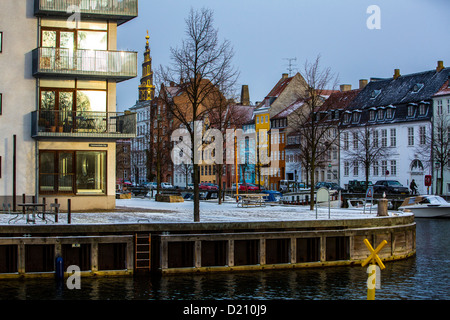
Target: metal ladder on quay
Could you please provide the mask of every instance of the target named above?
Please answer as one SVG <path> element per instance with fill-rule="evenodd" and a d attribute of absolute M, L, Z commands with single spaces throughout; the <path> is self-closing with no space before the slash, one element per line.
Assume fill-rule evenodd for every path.
<path fill-rule="evenodd" d="M 141 234 L 135 233 L 135 270 L 146 270 L 151 271 L 151 234 Z"/>

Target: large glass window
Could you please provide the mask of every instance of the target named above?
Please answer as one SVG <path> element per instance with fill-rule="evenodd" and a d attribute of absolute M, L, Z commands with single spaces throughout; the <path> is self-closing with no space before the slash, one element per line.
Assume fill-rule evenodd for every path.
<path fill-rule="evenodd" d="M 39 176 L 39 180 L 40 192 L 44 194 L 62 194 L 66 193 L 75 194 L 106 194 L 106 152 L 94 151 L 40 151 Z"/>
<path fill-rule="evenodd" d="M 107 32 L 99 31 L 78 31 L 78 49 L 95 50 L 107 50 Z"/>
<path fill-rule="evenodd" d="M 76 171 L 77 189 L 77 193 L 95 193 L 104 194 L 106 191 L 106 152 L 77 152 L 76 155 L 77 158 L 76 163 Z"/>

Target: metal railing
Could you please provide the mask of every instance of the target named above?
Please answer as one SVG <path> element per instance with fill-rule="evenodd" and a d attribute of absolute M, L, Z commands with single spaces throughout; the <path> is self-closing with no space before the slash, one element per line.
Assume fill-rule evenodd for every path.
<path fill-rule="evenodd" d="M 103 19 L 117 19 L 120 24 L 138 16 L 138 0 L 35 0 L 35 15 L 57 15 L 68 16 L 79 13 L 82 20 L 84 16 L 91 18 L 97 17 Z"/>
<path fill-rule="evenodd" d="M 101 78 L 114 79 L 118 81 L 127 80 L 137 76 L 137 52 L 119 51 L 87 50 L 76 50 L 60 48 L 51 48 L 41 47 L 33 50 L 33 76 L 43 75 L 64 76 L 77 76 L 91 78 Z"/>
<path fill-rule="evenodd" d="M 78 111 L 40 110 L 32 113 L 32 137 L 39 137 L 47 136 L 52 137 L 84 137 L 126 138 L 130 138 L 136 135 L 136 113 L 100 112 Z"/>

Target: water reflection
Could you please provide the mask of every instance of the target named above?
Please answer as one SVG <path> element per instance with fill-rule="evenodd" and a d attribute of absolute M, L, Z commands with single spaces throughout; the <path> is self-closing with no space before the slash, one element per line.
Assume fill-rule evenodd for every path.
<path fill-rule="evenodd" d="M 58 283 L 52 279 L 26 280 L 0 280 L 0 299 L 8 299 L 31 300 L 35 299 L 64 300 L 198 300 L 206 299 L 211 300 L 249 299 L 256 300 L 276 299 L 291 300 L 365 300 L 367 295 L 366 286 L 367 276 L 365 268 L 359 266 L 347 267 L 342 267 L 319 269 L 281 270 L 212 274 L 206 274 L 121 278 L 105 278 L 101 279 L 83 278 L 81 284 L 81 290 L 69 290 L 63 282 Z M 448 280 L 448 265 L 450 258 L 448 232 L 450 228 L 450 220 L 418 220 L 416 238 L 417 256 L 406 260 L 385 263 L 386 269 L 382 271 L 381 289 L 376 291 L 376 299 L 411 300 L 439 300 L 450 299 L 450 286 Z"/>

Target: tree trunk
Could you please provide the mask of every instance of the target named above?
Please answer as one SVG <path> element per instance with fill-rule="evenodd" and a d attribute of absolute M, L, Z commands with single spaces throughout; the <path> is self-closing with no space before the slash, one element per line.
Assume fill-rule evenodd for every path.
<path fill-rule="evenodd" d="M 218 204 L 221 205 L 222 203 L 222 195 L 223 191 L 222 184 L 222 180 L 223 164 L 219 164 L 217 165 L 218 183 Z"/>
<path fill-rule="evenodd" d="M 310 192 L 310 210 L 313 211 L 315 202 L 314 203 L 315 187 L 315 174 L 314 176 L 315 165 L 313 164 L 311 165 L 310 174 L 311 183 Z"/>
<path fill-rule="evenodd" d="M 198 164 L 194 163 L 193 165 L 194 179 L 194 222 L 200 222 L 200 208 L 199 189 L 199 168 Z"/>

